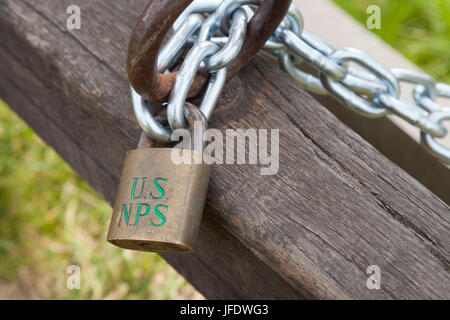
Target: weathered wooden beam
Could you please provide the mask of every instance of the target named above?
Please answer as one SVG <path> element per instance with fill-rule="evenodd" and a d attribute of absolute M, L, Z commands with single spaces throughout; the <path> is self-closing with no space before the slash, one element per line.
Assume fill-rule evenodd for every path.
<path fill-rule="evenodd" d="M 306 298 L 310 299 L 383 298 L 449 298 L 449 207 L 432 193 L 387 159 L 359 136 L 345 126 L 310 96 L 297 88 L 291 80 L 274 66 L 257 58 L 228 84 L 210 126 L 223 130 L 227 128 L 280 128 L 280 170 L 276 176 L 261 176 L 257 166 L 228 165 L 214 166 L 203 220 L 195 255 L 164 255 L 171 264 L 208 298 Z M 71 0 L 5 0 L 0 3 L 0 32 L 3 38 L 0 48 L 0 96 L 89 183 L 109 202 L 113 201 L 125 152 L 136 145 L 140 130 L 132 114 L 125 70 L 126 49 L 131 29 L 147 0 L 79 0 L 78 4 L 82 10 L 82 30 L 66 31 L 66 9 Z M 369 290 L 366 285 L 367 269 L 371 264 L 381 267 L 381 290 Z"/>

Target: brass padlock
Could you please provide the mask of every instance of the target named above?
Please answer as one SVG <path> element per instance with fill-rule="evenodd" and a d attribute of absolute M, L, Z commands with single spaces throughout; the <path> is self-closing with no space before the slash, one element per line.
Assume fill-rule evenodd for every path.
<path fill-rule="evenodd" d="M 149 148 L 148 137 L 144 136 L 140 141 L 138 149 L 132 150 L 127 153 L 117 194 L 107 240 L 111 243 L 122 248 L 145 251 L 175 253 L 185 253 L 192 252 L 201 220 L 210 174 L 210 165 L 204 164 L 176 164 L 171 159 L 172 148 Z M 201 118 L 204 129 L 206 127 L 206 120 L 201 112 L 195 107 L 190 107 L 188 121 Z M 202 156 L 202 150 L 191 150 L 192 158 Z"/>

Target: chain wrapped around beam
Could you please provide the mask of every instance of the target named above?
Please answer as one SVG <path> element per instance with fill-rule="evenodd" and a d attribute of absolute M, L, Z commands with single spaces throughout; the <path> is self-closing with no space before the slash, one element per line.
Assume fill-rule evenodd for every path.
<path fill-rule="evenodd" d="M 441 107 L 436 101 L 437 97 L 450 98 L 450 85 L 436 82 L 429 74 L 402 69 L 390 69 L 363 52 L 352 48 L 337 49 L 325 41 L 304 30 L 302 14 L 294 7 L 289 5 L 291 1 L 225 0 L 170 1 L 153 0 L 145 10 L 134 30 L 129 48 L 128 71 L 132 88 L 133 104 L 136 116 L 144 131 L 157 141 L 168 142 L 173 129 L 186 127 L 184 108 L 186 99 L 204 93 L 200 108 L 208 120 L 211 115 L 227 78 L 233 75 L 261 49 L 264 56 L 275 62 L 294 79 L 300 87 L 318 94 L 331 94 L 341 101 L 345 106 L 363 116 L 373 118 L 394 114 L 420 129 L 422 144 L 444 163 L 450 164 L 450 149 L 440 144 L 437 139 L 445 137 L 448 133 L 442 122 L 450 119 L 450 108 Z M 415 85 L 413 98 L 416 103 L 411 103 L 401 98 L 399 82 L 407 82 Z M 154 115 L 166 104 L 168 125 L 163 125 Z M 298 69 L 300 63 L 307 63 L 317 70 L 318 77 Z M 172 27 L 173 32 L 162 47 L 164 37 Z M 179 71 L 172 72 L 183 57 L 183 62 Z M 349 64 L 359 65 L 357 69 Z"/>

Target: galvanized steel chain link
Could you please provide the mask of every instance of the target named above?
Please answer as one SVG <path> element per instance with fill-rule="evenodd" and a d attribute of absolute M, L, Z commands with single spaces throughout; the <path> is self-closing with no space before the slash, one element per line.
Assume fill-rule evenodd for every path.
<path fill-rule="evenodd" d="M 353 48 L 338 49 L 303 29 L 303 17 L 296 8 L 292 6 L 274 34 L 266 43 L 262 51 L 263 55 L 272 60 L 279 63 L 280 67 L 290 75 L 300 87 L 317 94 L 331 94 L 341 101 L 347 107 L 361 115 L 372 118 L 382 117 L 389 113 L 394 114 L 420 129 L 421 133 L 421 142 L 437 157 L 445 163 L 450 164 L 450 150 L 435 139 L 447 136 L 447 131 L 441 123 L 446 120 L 450 120 L 450 108 L 441 107 L 435 100 L 439 97 L 450 98 L 450 84 L 438 83 L 428 74 L 404 69 L 389 69 L 365 53 Z M 248 0 L 198 0 L 189 5 L 173 26 L 173 34 L 160 52 L 158 58 L 158 69 L 162 72 L 167 72 L 178 63 L 183 54 L 187 52 L 167 103 L 167 118 L 170 126 L 165 126 L 153 115 L 161 106 L 146 102 L 131 88 L 135 114 L 144 131 L 153 139 L 163 142 L 170 142 L 171 130 L 186 127 L 184 107 L 188 92 L 196 74 L 200 70 L 210 73 L 210 79 L 205 91 L 200 108 L 209 120 L 226 80 L 227 66 L 239 54 L 245 39 L 248 21 L 252 18 L 256 1 Z M 415 85 L 413 96 L 415 103 L 410 103 L 400 97 L 400 82 L 407 82 Z M 297 67 L 302 63 L 307 63 L 317 70 L 318 76 L 307 73 Z M 361 68 L 351 67 L 351 63 Z M 210 14 L 205 18 L 204 13 Z"/>

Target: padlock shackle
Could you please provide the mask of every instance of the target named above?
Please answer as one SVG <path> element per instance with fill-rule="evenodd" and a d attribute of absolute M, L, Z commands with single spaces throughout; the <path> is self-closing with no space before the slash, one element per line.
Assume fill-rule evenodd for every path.
<path fill-rule="evenodd" d="M 196 151 L 203 151 L 206 143 L 203 139 L 203 135 L 206 130 L 208 126 L 208 122 L 205 116 L 201 110 L 197 107 L 191 103 L 186 102 L 186 109 L 185 116 L 188 124 L 191 131 L 191 137 L 193 137 L 192 130 L 194 130 L 195 122 L 200 123 L 201 127 L 202 149 Z M 156 141 L 150 138 L 150 136 L 143 130 L 139 139 L 138 145 L 138 149 L 154 148 L 156 145 Z M 196 145 L 194 144 L 194 140 L 190 140 L 192 144 L 190 149 L 195 150 Z M 166 113 L 162 113 L 161 116 L 167 117 Z"/>
<path fill-rule="evenodd" d="M 207 130 L 208 124 L 206 117 L 200 109 L 194 105 L 186 101 L 186 108 L 185 117 L 189 125 L 189 129 L 191 130 L 191 149 L 198 151 L 203 152 L 206 142 L 203 138 L 205 131 Z M 192 131 L 196 129 L 195 126 L 196 123 L 201 125 L 200 132 L 194 132 Z M 195 144 L 195 139 L 200 138 L 203 144 L 199 145 Z M 199 137 L 197 135 L 198 133 L 202 136 Z M 198 147 L 201 148 L 199 151 Z"/>
<path fill-rule="evenodd" d="M 142 149 L 151 148 L 155 147 L 156 143 L 154 139 L 153 141 L 145 131 L 142 131 L 138 144 L 138 149 Z"/>

